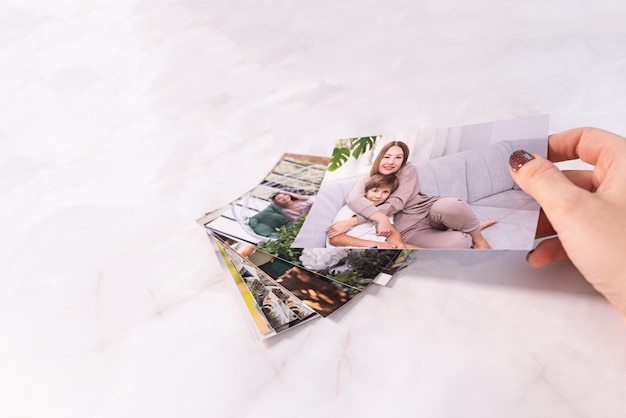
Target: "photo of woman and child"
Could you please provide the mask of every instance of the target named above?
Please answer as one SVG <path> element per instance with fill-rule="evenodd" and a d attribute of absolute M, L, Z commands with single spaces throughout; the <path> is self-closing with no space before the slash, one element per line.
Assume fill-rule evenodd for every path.
<path fill-rule="evenodd" d="M 358 181 L 346 199 L 346 204 L 339 212 L 332 223 L 327 229 L 328 235 L 327 246 L 369 247 L 384 248 L 430 248 L 491 249 L 489 243 L 482 234 L 482 230 L 497 223 L 497 220 L 480 221 L 468 203 L 460 198 L 428 195 L 422 192 L 417 169 L 409 160 L 409 148 L 403 141 L 390 141 L 380 150 L 372 165 L 369 175 Z"/>

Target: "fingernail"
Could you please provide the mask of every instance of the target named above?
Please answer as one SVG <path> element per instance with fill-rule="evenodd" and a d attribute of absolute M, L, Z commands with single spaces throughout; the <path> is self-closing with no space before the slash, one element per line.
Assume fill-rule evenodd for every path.
<path fill-rule="evenodd" d="M 515 171 L 517 171 L 525 164 L 535 158 L 531 154 L 526 151 L 522 150 L 516 150 L 510 155 L 509 162 L 510 167 Z"/>

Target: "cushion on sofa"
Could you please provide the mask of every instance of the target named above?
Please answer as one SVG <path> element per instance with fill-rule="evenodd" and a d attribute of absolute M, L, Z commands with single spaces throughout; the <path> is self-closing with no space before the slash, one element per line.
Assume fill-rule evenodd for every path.
<path fill-rule="evenodd" d="M 512 151 L 511 146 L 508 142 L 500 142 L 484 147 L 465 151 L 464 155 L 466 162 L 465 166 L 467 182 L 467 200 L 469 204 L 484 198 L 513 188 L 514 182 L 508 171 L 508 158 Z"/>
<path fill-rule="evenodd" d="M 465 169 L 465 160 L 464 155 L 457 153 L 416 164 L 423 193 L 430 195 L 456 197 L 467 200 L 467 193 Z"/>

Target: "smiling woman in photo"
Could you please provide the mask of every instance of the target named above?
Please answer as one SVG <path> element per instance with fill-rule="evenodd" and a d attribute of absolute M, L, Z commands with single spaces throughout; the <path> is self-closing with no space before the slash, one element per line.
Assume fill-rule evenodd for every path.
<path fill-rule="evenodd" d="M 278 192 L 271 197 L 272 203 L 279 207 L 281 214 L 290 222 L 294 222 L 301 214 L 308 213 L 315 200 L 313 196 L 306 196 L 297 194 L 282 192 Z"/>

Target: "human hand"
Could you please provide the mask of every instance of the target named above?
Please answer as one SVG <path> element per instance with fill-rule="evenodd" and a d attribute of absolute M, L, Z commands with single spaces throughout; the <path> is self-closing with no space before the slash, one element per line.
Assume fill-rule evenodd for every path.
<path fill-rule="evenodd" d="M 538 238 L 558 234 L 541 242 L 528 256 L 528 262 L 533 266 L 538 267 L 557 261 L 570 259 L 586 279 L 614 305 L 626 320 L 626 139 L 603 130 L 588 128 L 579 128 L 551 135 L 548 142 L 548 161 L 540 156 L 517 150 L 510 157 L 511 175 L 522 189 L 537 200 L 543 210 L 538 227 Z M 594 166 L 593 170 L 571 171 L 561 171 L 549 161 L 558 162 L 578 158 Z"/>
<path fill-rule="evenodd" d="M 374 242 L 377 249 L 396 249 L 399 247 L 395 244 L 387 241 L 382 241 L 384 242 Z"/>
<path fill-rule="evenodd" d="M 389 217 L 385 214 L 379 211 L 375 213 L 369 218 L 376 223 L 376 231 L 377 231 L 376 235 L 380 236 L 389 237 L 395 229 L 389 220 Z"/>
<path fill-rule="evenodd" d="M 333 223 L 327 227 L 328 238 L 332 238 L 338 235 L 344 234 L 359 223 L 356 217 L 350 217 L 352 218 L 337 221 Z"/>
<path fill-rule="evenodd" d="M 395 234 L 392 234 L 391 236 L 386 239 L 386 242 L 390 244 L 393 248 L 406 248 L 406 245 L 399 236 L 399 234 L 396 238 Z"/>

